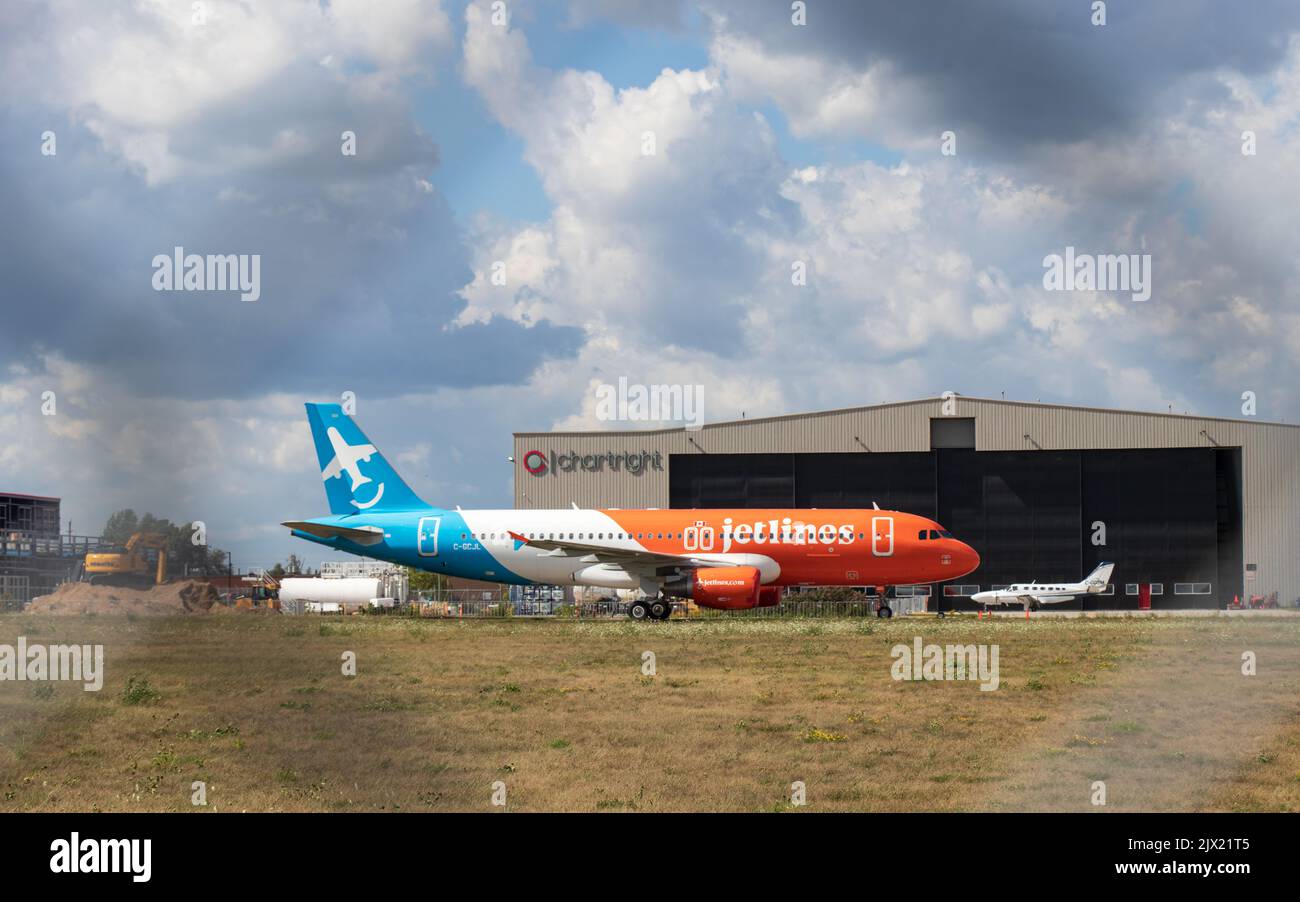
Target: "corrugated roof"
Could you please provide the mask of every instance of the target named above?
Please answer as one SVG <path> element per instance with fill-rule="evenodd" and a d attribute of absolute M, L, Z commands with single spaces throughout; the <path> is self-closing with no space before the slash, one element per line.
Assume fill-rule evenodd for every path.
<path fill-rule="evenodd" d="M 1200 415 L 1072 405 L 985 398 L 956 394 L 955 398 L 960 401 L 1044 410 L 1060 410 L 1070 412 L 1086 412 L 1234 423 L 1253 426 L 1271 426 L 1289 428 L 1300 428 L 1300 424 L 1294 424 L 1246 418 L 1234 418 Z M 722 421 L 704 424 L 703 430 L 719 427 L 770 423 L 859 413 L 925 404 L 942 403 L 943 397 L 928 397 L 910 400 L 816 411 Z M 655 429 L 527 431 L 512 433 L 517 437 L 529 436 L 586 435 L 600 434 L 621 435 L 662 435 L 686 432 L 685 426 Z"/>

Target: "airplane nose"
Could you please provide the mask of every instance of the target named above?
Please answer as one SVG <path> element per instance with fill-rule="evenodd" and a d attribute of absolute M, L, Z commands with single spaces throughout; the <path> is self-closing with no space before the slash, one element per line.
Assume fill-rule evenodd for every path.
<path fill-rule="evenodd" d="M 962 574 L 964 575 L 972 572 L 980 566 L 981 560 L 979 554 L 970 546 L 963 542 L 958 542 L 959 548 L 957 554 L 955 555 L 956 561 L 962 569 Z"/>

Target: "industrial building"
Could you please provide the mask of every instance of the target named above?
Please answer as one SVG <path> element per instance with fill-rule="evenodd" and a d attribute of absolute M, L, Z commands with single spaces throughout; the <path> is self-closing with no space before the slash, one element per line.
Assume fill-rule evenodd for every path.
<path fill-rule="evenodd" d="M 819 412 L 717 423 L 696 429 L 515 433 L 515 507 L 686 508 L 765 507 L 894 509 L 933 517 L 980 553 L 982 566 L 957 584 L 924 587 L 931 610 L 969 609 L 973 592 L 1032 580 L 1078 580 L 1102 560 L 1116 562 L 1109 593 L 1064 603 L 1063 609 L 1135 608 L 1149 599 L 1153 609 L 1221 608 L 1240 598 L 1277 592 L 1280 605 L 1291 607 L 1300 596 L 1300 427 L 1279 423 L 1078 407 L 954 396 Z"/>
<path fill-rule="evenodd" d="M 60 535 L 60 498 L 0 491 L 0 610 L 20 609 L 34 597 L 51 593 L 59 583 L 75 577 L 79 565 L 87 552 L 99 543 L 96 537 Z"/>

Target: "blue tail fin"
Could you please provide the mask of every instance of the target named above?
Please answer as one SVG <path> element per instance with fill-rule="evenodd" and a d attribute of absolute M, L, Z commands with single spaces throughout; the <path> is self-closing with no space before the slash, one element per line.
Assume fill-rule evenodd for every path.
<path fill-rule="evenodd" d="M 331 514 L 343 514 L 370 511 L 412 510 L 428 507 L 406 484 L 340 405 L 307 403 L 306 408 Z"/>

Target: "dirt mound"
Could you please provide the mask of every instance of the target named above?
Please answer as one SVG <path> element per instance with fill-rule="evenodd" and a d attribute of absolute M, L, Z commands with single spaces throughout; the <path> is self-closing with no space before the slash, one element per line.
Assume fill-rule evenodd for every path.
<path fill-rule="evenodd" d="M 86 583 L 64 583 L 52 594 L 35 598 L 25 610 L 31 613 L 62 615 L 108 614 L 173 615 L 179 614 L 206 613 L 218 601 L 218 594 L 210 584 L 196 581 L 183 581 L 156 586 L 146 590 L 106 586 L 97 586 Z"/>

